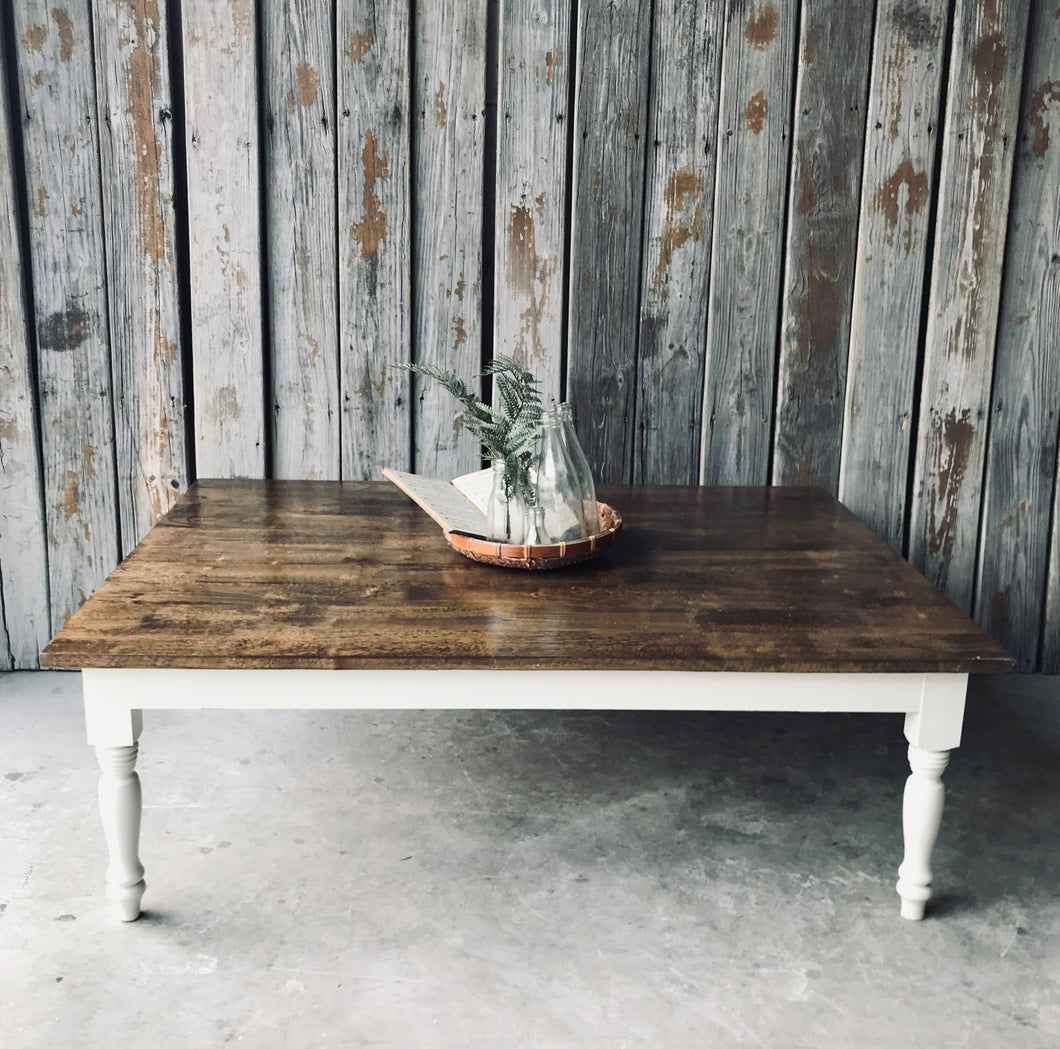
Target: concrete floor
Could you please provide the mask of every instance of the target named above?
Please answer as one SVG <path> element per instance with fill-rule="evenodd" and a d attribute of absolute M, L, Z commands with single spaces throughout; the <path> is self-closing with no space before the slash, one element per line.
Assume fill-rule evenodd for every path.
<path fill-rule="evenodd" d="M 1060 1039 L 1060 678 L 1017 678 L 974 681 L 964 740 L 948 771 L 949 801 L 935 862 L 939 898 L 923 924 L 901 921 L 893 887 L 901 851 L 899 809 L 906 769 L 900 716 L 498 712 L 147 713 L 140 764 L 145 800 L 142 852 L 149 886 L 140 922 L 114 923 L 103 893 L 104 852 L 95 809 L 96 765 L 83 740 L 78 674 L 0 674 L 0 1045 L 5 1049 L 145 1047 L 450 1047 L 815 1047 L 1056 1047 Z"/>

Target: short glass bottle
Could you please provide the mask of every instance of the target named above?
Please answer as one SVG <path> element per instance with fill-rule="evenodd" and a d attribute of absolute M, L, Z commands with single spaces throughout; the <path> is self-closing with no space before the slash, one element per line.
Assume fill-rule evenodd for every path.
<path fill-rule="evenodd" d="M 493 482 L 486 513 L 488 538 L 495 541 L 523 545 L 526 527 L 526 506 L 515 477 L 515 469 L 502 459 L 491 460 Z"/>

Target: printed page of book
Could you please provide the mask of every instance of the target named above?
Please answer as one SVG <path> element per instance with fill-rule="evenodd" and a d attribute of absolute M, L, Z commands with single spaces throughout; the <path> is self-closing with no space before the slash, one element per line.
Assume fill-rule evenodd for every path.
<path fill-rule="evenodd" d="M 486 515 L 460 493 L 451 482 L 385 468 L 382 474 L 406 494 L 446 531 L 452 531 L 487 539 Z"/>

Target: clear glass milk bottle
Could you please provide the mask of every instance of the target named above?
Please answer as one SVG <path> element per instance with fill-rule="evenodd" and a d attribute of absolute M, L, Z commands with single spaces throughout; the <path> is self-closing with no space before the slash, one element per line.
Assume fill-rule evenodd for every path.
<path fill-rule="evenodd" d="M 492 473 L 492 489 L 487 508 L 487 530 L 491 540 L 515 544 L 524 544 L 526 525 L 526 506 L 515 477 L 516 467 L 502 459 L 491 461 Z"/>
<path fill-rule="evenodd" d="M 580 472 L 569 447 L 562 409 L 543 410 L 541 417 L 541 432 L 539 437 L 532 476 L 535 488 L 537 505 L 542 508 L 544 535 L 538 541 L 548 543 L 569 542 L 584 538 L 589 534 L 586 523 Z"/>
<path fill-rule="evenodd" d="M 569 403 L 564 402 L 558 406 L 563 422 L 565 439 L 578 479 L 578 486 L 581 496 L 585 521 L 588 535 L 598 534 L 601 530 L 594 482 L 588 460 L 575 432 L 572 407 Z"/>

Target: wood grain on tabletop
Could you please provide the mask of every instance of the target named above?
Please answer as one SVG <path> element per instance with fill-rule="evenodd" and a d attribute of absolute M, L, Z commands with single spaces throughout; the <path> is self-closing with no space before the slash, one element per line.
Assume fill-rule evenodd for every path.
<path fill-rule="evenodd" d="M 551 572 L 528 572 L 477 565 L 448 548 L 440 531 L 418 507 L 387 483 L 205 481 L 194 486 L 66 625 L 41 657 L 47 667 L 655 669 L 754 671 L 992 671 L 1009 669 L 1007 654 L 838 503 L 818 490 L 778 488 L 614 487 L 600 493 L 623 514 L 625 528 L 610 552 L 582 566 Z"/>

